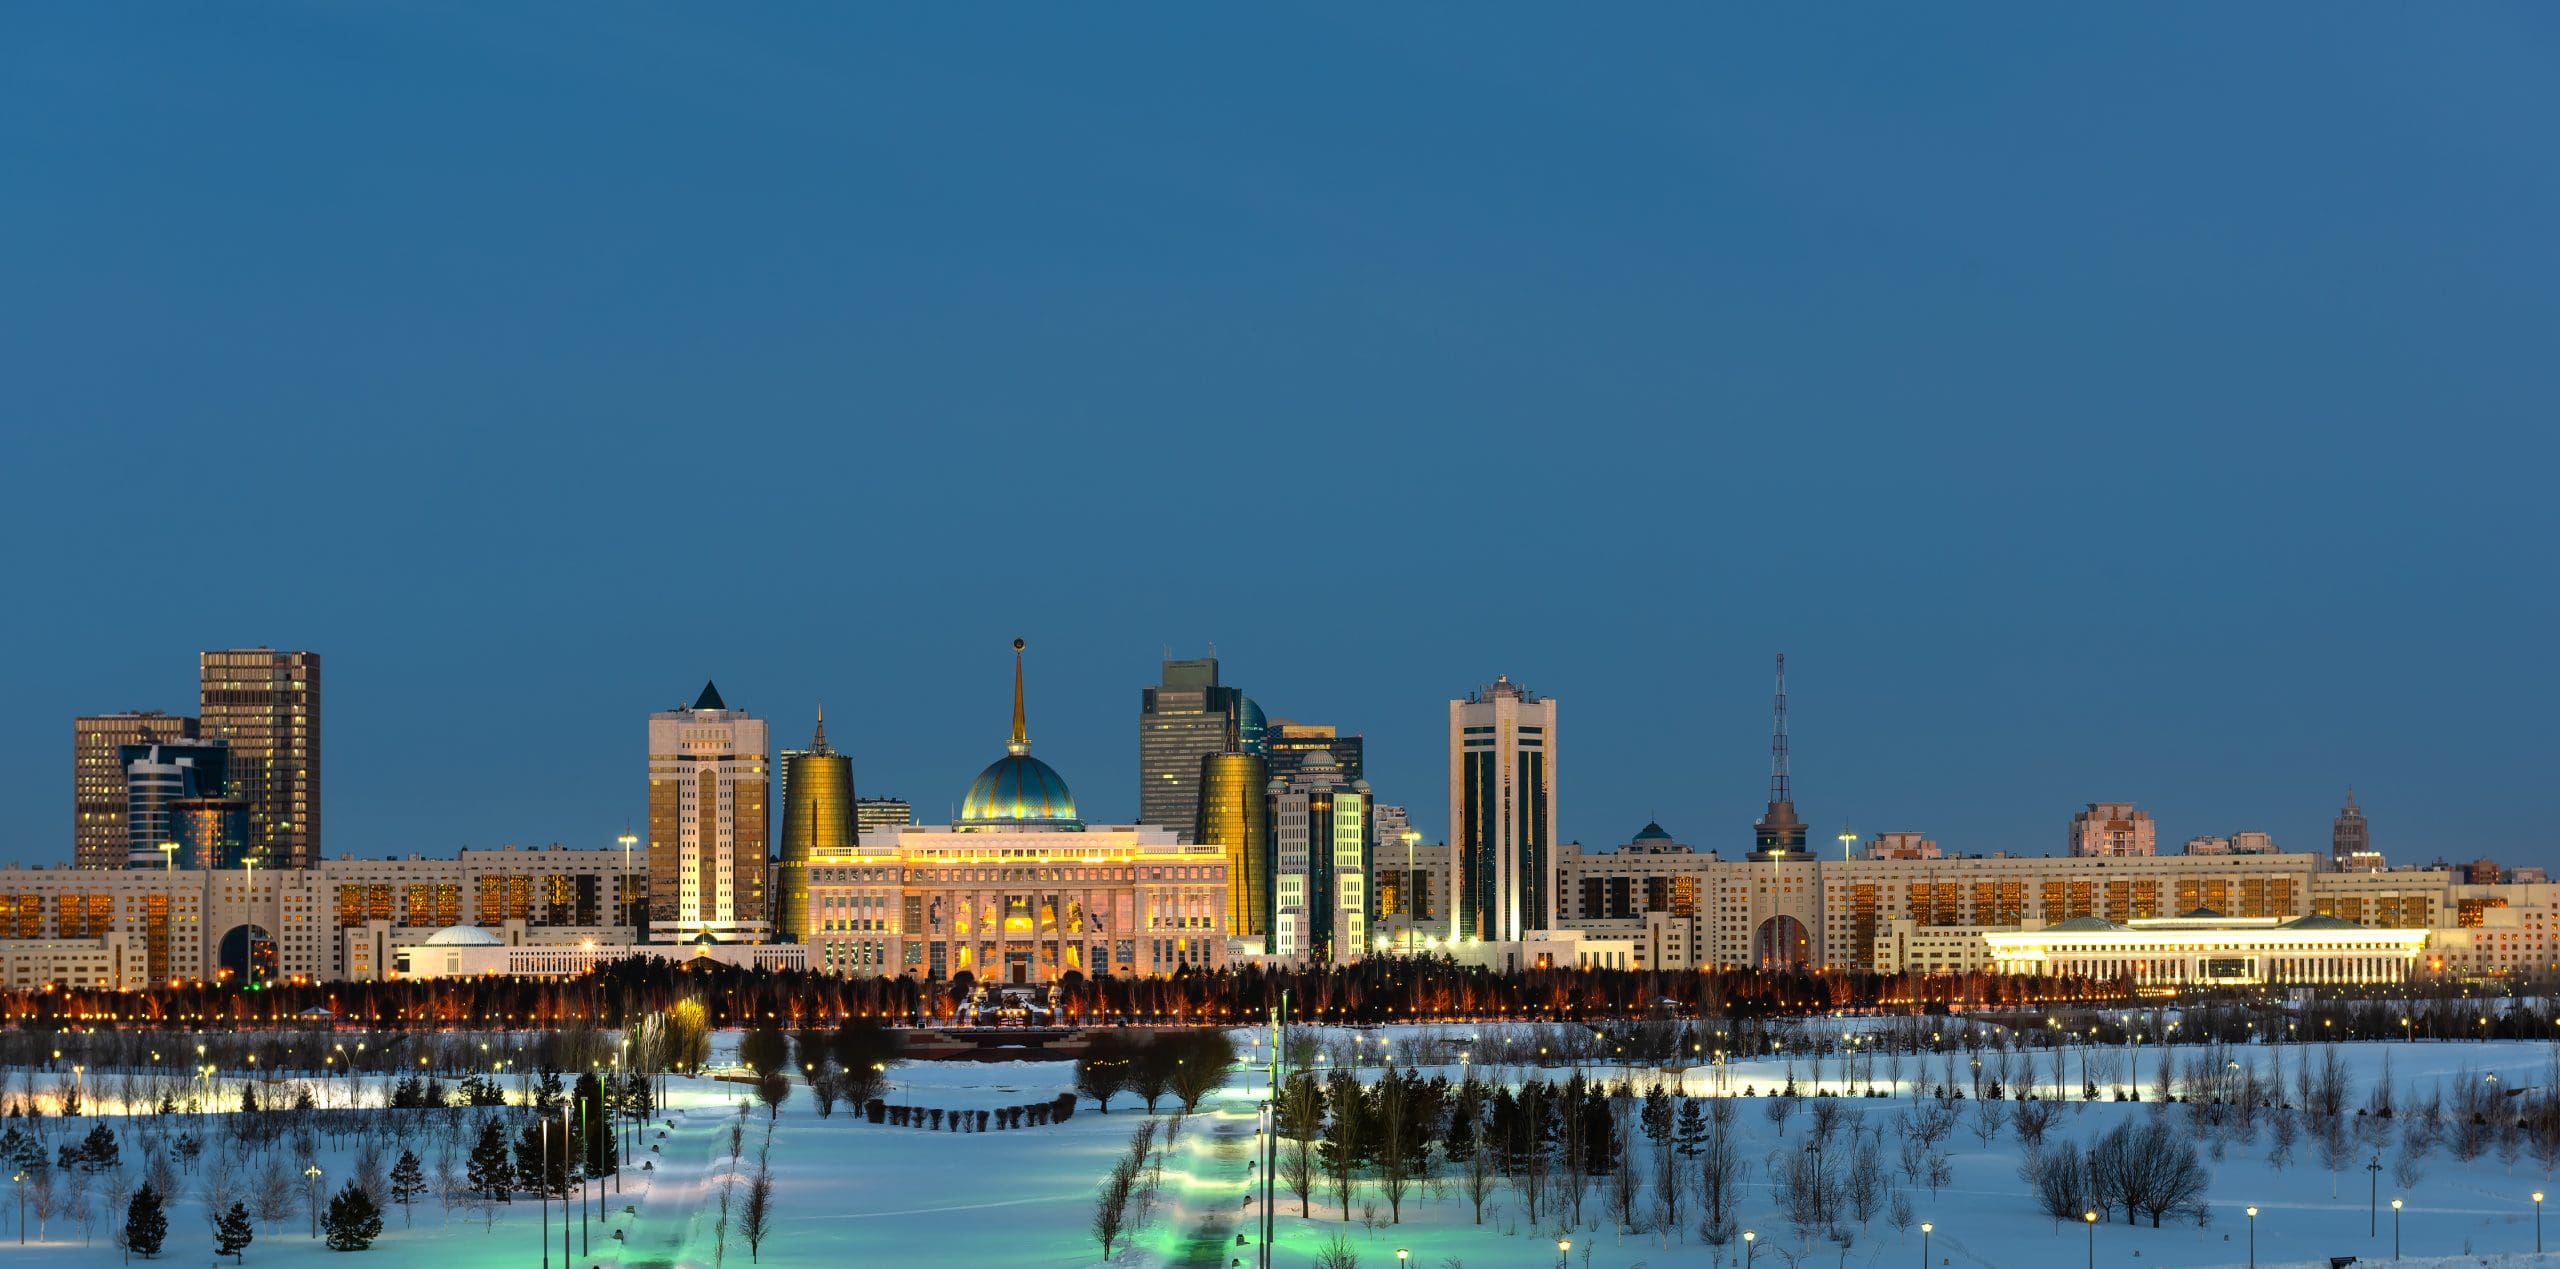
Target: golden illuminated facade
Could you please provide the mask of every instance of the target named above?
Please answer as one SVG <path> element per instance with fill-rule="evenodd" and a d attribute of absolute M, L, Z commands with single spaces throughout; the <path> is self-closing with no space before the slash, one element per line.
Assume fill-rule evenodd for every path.
<path fill-rule="evenodd" d="M 826 741 L 821 708 L 810 748 L 789 756 L 778 868 L 781 938 L 804 943 L 810 930 L 808 867 L 811 858 L 840 856 L 853 848 L 857 837 L 853 775 L 849 756 L 833 751 Z"/>
<path fill-rule="evenodd" d="M 1228 881 L 1226 925 L 1234 937 L 1266 941 L 1271 908 L 1272 851 L 1265 788 L 1269 781 L 1268 765 L 1262 756 L 1244 752 L 1231 741 L 1229 752 L 1207 755 L 1201 762 L 1199 812 L 1191 840 L 1222 849 Z"/>
<path fill-rule="evenodd" d="M 649 716 L 649 935 L 656 941 L 685 941 L 707 933 L 720 940 L 760 941 L 769 934 L 765 894 L 768 852 L 769 735 L 766 722 L 727 707 L 713 684 L 707 683 L 692 706 Z"/>
<path fill-rule="evenodd" d="M 943 981 L 964 974 L 981 982 L 1044 983 L 1072 974 L 1164 975 L 1226 964 L 1229 906 L 1227 853 L 1221 845 L 1185 843 L 1173 829 L 1152 825 L 1086 825 L 1062 776 L 1031 755 L 1024 703 L 1021 639 L 1015 641 L 1013 724 L 1003 757 L 980 772 L 951 827 L 893 826 L 861 837 L 848 851 L 812 854 L 808 863 L 810 968 L 858 976 L 901 974 Z"/>
<path fill-rule="evenodd" d="M 200 736 L 229 742 L 227 792 L 247 802 L 249 839 L 246 853 L 260 868 L 309 866 L 321 857 L 321 669 L 319 653 L 255 648 L 203 652 L 200 656 Z"/>
<path fill-rule="evenodd" d="M 2184 916 L 2114 921 L 2083 915 L 2054 925 L 1983 933 L 1993 967 L 2000 973 L 2130 980 L 2141 986 L 2203 987 L 2269 984 L 2331 986 L 2399 983 L 2411 977 L 2430 935 L 2426 929 L 2372 928 L 2327 916 L 2235 918 L 2201 910 Z"/>
<path fill-rule="evenodd" d="M 199 719 L 151 711 L 77 717 L 74 721 L 74 863 L 82 869 L 122 869 L 128 865 L 128 784 L 120 747 L 165 743 L 196 738 Z"/>

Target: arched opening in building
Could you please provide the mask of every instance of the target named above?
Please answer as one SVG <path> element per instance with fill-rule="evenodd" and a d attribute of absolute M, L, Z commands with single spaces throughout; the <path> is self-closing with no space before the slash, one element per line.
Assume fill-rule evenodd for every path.
<path fill-rule="evenodd" d="M 224 982 L 244 986 L 274 984 L 277 972 L 276 948 L 271 933 L 257 924 L 234 926 L 221 937 L 217 950 L 218 966 Z"/>
<path fill-rule="evenodd" d="M 1811 962 L 1810 936 L 1806 926 L 1794 916 L 1777 915 L 1761 923 L 1754 936 L 1753 954 L 1755 965 L 1764 970 L 1801 968 Z"/>

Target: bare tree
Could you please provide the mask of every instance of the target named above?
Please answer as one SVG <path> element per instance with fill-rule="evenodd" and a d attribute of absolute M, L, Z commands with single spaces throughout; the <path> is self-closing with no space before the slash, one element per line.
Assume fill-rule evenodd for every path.
<path fill-rule="evenodd" d="M 1986 1098 L 1975 1101 L 1973 1109 L 1973 1132 L 1986 1150 L 2000 1134 L 2006 1123 L 2008 1113 L 2006 1100 Z"/>
<path fill-rule="evenodd" d="M 2080 1151 L 2065 1145 L 2028 1156 L 2020 1169 L 2041 1210 L 2054 1222 L 2080 1220 L 2084 1212 L 2093 1209 L 2095 1197 L 2090 1188 L 2085 1160 Z"/>
<path fill-rule="evenodd" d="M 300 1190 L 291 1171 L 281 1159 L 271 1157 L 257 1178 L 251 1201 L 251 1207 L 263 1230 L 291 1217 Z"/>
<path fill-rule="evenodd" d="M 1844 1194 L 1852 1214 L 1862 1229 L 1868 1225 L 1890 1184 L 1884 1166 L 1880 1141 L 1875 1133 L 1863 1134 L 1852 1152 L 1843 1183 Z"/>
<path fill-rule="evenodd" d="M 1612 1098 L 1608 1117 L 1607 1130 L 1612 1140 L 1616 1162 L 1606 1178 L 1610 1212 L 1621 1234 L 1635 1229 L 1645 1187 L 1645 1175 L 1632 1156 L 1632 1107 L 1628 1098 Z"/>
<path fill-rule="evenodd" d="M 748 1185 L 740 1221 L 741 1234 L 749 1244 L 752 1264 L 760 1258 L 760 1244 L 772 1230 L 774 1187 L 769 1165 L 769 1148 L 760 1152 L 757 1168 Z"/>
<path fill-rule="evenodd" d="M 2041 1098 L 2020 1101 L 2012 1111 L 2011 1120 L 2016 1136 L 2027 1153 L 2031 1154 L 2040 1149 L 2055 1114 L 2055 1103 Z"/>

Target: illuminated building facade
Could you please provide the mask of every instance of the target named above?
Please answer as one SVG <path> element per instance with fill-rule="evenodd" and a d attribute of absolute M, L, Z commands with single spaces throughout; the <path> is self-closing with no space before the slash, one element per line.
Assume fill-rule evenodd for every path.
<path fill-rule="evenodd" d="M 2176 916 L 2115 921 L 2083 915 L 2048 926 L 2032 922 L 2017 930 L 1983 932 L 1994 968 L 2000 973 L 2130 980 L 2140 986 L 2207 987 L 2254 985 L 2361 985 L 2399 983 L 2411 977 L 2429 936 L 2426 929 L 2373 928 L 2327 916 L 2231 918 L 2208 909 Z"/>
<path fill-rule="evenodd" d="M 660 941 L 685 941 L 707 932 L 724 941 L 759 941 L 770 931 L 766 908 L 770 748 L 767 724 L 744 711 L 728 708 L 714 684 L 708 682 L 692 706 L 649 716 L 649 936 Z"/>
<path fill-rule="evenodd" d="M 1549 856 L 1556 843 L 1557 702 L 1537 696 L 1503 676 L 1484 689 L 1449 703 L 1447 748 L 1453 936 L 1491 941 L 1518 941 L 1526 931 L 1547 928 L 1553 921 L 1549 889 Z"/>
<path fill-rule="evenodd" d="M 1345 781 L 1365 779 L 1365 743 L 1362 735 L 1340 735 L 1335 725 L 1300 723 L 1285 719 L 1269 719 L 1265 733 L 1265 746 L 1271 777 L 1284 780 L 1292 779 L 1308 758 L 1322 754 Z"/>
<path fill-rule="evenodd" d="M 1175 830 L 1159 825 L 1088 825 L 1080 819 L 1065 779 L 1030 753 L 1023 689 L 1021 641 L 1016 640 L 1013 727 L 1003 756 L 979 774 L 951 827 L 899 826 L 861 837 L 848 852 L 810 858 L 810 967 L 857 976 L 901 974 L 943 981 L 965 973 L 980 982 L 1040 983 L 1075 974 L 1162 975 L 1226 964 L 1229 908 L 1227 851 L 1221 845 L 1185 843 Z"/>
<path fill-rule="evenodd" d="M 321 663 L 319 654 L 307 651 L 280 651 L 262 648 L 206 651 L 200 654 L 200 737 L 229 742 L 227 793 L 245 800 L 249 818 L 248 853 L 260 868 L 308 867 L 321 857 L 322 798 Z"/>
<path fill-rule="evenodd" d="M 839 855 L 849 850 L 856 839 L 854 783 L 850 758 L 827 745 L 821 709 L 810 748 L 786 758 L 785 793 L 779 859 L 780 936 L 787 941 L 804 941 L 809 929 L 807 869 L 810 858 Z"/>
<path fill-rule="evenodd" d="M 2068 839 L 2068 854 L 2079 857 L 2148 857 L 2156 854 L 2156 826 L 2148 813 L 2139 810 L 2131 803 L 2092 802 L 2071 821 Z"/>
<path fill-rule="evenodd" d="M 178 845 L 178 831 L 171 818 L 170 806 L 183 799 L 222 798 L 226 793 L 227 744 L 219 741 L 183 741 L 119 746 L 117 754 L 126 776 L 128 867 L 165 867 L 172 861 L 162 847 Z"/>
<path fill-rule="evenodd" d="M 123 751 L 130 746 L 180 742 L 198 737 L 198 719 L 151 710 L 74 718 L 74 864 L 83 869 L 122 869 L 128 865 L 130 846 L 127 824 L 129 796 Z"/>
<path fill-rule="evenodd" d="M 1271 778 L 1264 757 L 1243 751 L 1240 739 L 1232 738 L 1227 750 L 1202 759 L 1198 815 L 1190 840 L 1222 849 L 1228 882 L 1226 924 L 1229 934 L 1267 951 L 1274 866 L 1266 790 Z"/>
<path fill-rule="evenodd" d="M 1273 849 L 1271 956 L 1324 963 L 1355 961 L 1370 948 L 1370 791 L 1366 781 L 1349 779 L 1322 751 L 1302 754 L 1294 777 L 1269 781 L 1268 811 Z"/>
<path fill-rule="evenodd" d="M 1160 685 L 1142 689 L 1139 744 L 1139 822 L 1188 834 L 1198 817 L 1199 783 L 1204 758 L 1224 751 L 1231 731 L 1236 734 L 1247 752 L 1261 753 L 1262 717 L 1240 690 L 1220 684 L 1217 657 L 1162 661 Z"/>

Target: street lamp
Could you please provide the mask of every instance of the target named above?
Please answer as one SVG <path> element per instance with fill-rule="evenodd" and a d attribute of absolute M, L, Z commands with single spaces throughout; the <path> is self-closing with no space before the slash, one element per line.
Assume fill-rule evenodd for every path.
<path fill-rule="evenodd" d="M 14 1174 L 12 1179 L 17 1187 L 20 1212 L 19 1210 L 20 1244 L 25 1245 L 25 1173 L 22 1168 Z"/>
<path fill-rule="evenodd" d="M 2084 1222 L 2088 1229 L 2088 1251 L 2087 1262 L 2090 1269 L 2094 1269 L 2094 1235 L 2095 1225 L 2098 1219 L 2098 1214 L 2093 1210 L 2085 1210 L 2084 1215 Z"/>
<path fill-rule="evenodd" d="M 1923 1236 L 1923 1253 L 1921 1263 L 1924 1269 L 1929 1262 L 1929 1241 L 1934 1228 L 1933 1222 L 1922 1222 L 1920 1226 Z"/>
<path fill-rule="evenodd" d="M 1745 1269 L 1750 1269 L 1753 1257 L 1756 1251 L 1756 1232 L 1747 1230 L 1743 1234 L 1743 1238 L 1746 1244 L 1746 1264 Z"/>
<path fill-rule="evenodd" d="M 621 880 L 622 888 L 621 898 L 625 916 L 625 924 L 636 929 L 637 922 L 631 919 L 637 913 L 631 890 L 631 853 L 638 840 L 634 834 L 627 831 L 616 838 L 624 852 L 624 867 Z M 637 938 L 636 932 L 632 937 Z"/>
<path fill-rule="evenodd" d="M 2253 1205 L 2245 1208 L 2245 1213 L 2249 1220 L 2249 1239 L 2248 1252 L 2250 1269 L 2254 1269 L 2254 1223 L 2259 1213 L 2259 1208 Z"/>
<path fill-rule="evenodd" d="M 1568 1263 L 1568 1255 L 1571 1245 L 1570 1238 L 1560 1238 L 1557 1243 L 1559 1254 L 1559 1269 L 1567 1269 Z"/>
<path fill-rule="evenodd" d="M 1409 1255 L 1408 1249 L 1399 1247 L 1396 1251 L 1396 1255 L 1400 1269 L 1407 1262 Z"/>
<path fill-rule="evenodd" d="M 2544 1198 L 2544 1192 L 2536 1191 L 2531 1194 L 2535 1207 L 2536 1249 L 2537 1256 L 2543 1253 L 2542 1239 L 2541 1211 Z"/>
<path fill-rule="evenodd" d="M 2369 1238 L 2378 1235 L 2377 1221 L 2378 1213 L 2378 1174 L 2381 1169 L 2377 1152 L 2369 1163 L 2367 1168 L 2369 1175 Z"/>
<path fill-rule="evenodd" d="M 322 1169 L 315 1163 L 306 1168 L 308 1206 L 311 1213 L 311 1237 L 317 1238 L 317 1199 L 316 1188 L 318 1179 L 322 1174 Z"/>
<path fill-rule="evenodd" d="M 2392 1204 L 2395 1213 L 2394 1228 L 2394 1261 L 2398 1260 L 2400 1256 L 2400 1215 L 2403 1205 L 2403 1200 L 2395 1197 Z"/>

